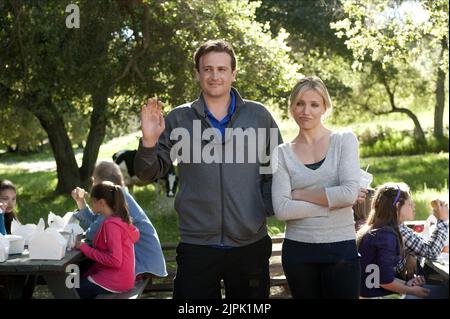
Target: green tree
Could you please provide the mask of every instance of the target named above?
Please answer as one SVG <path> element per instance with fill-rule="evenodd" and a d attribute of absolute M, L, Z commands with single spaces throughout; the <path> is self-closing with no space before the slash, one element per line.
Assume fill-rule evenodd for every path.
<path fill-rule="evenodd" d="M 29 1 L 11 0 L 0 3 L 0 44 L 0 101 L 9 108 L 23 107 L 35 116 L 48 136 L 57 165 L 58 183 L 56 191 L 62 193 L 70 192 L 77 185 L 87 186 L 109 123 L 128 123 L 127 118 L 136 115 L 145 99 L 156 94 L 170 107 L 195 97 L 198 93 L 198 87 L 193 78 L 192 52 L 199 43 L 209 38 L 226 38 L 236 47 L 240 66 L 238 87 L 246 97 L 266 101 L 280 101 L 285 98 L 298 71 L 298 66 L 289 59 L 289 48 L 285 42 L 287 34 L 283 33 L 275 37 L 271 36 L 267 26 L 254 21 L 257 4 L 244 1 L 144 1 L 106 0 L 97 2 L 85 0 L 74 1 L 80 7 L 80 29 L 67 29 L 65 23 L 65 1 Z M 81 167 L 76 162 L 72 145 L 80 119 L 89 118 L 88 128 Z"/>
<path fill-rule="evenodd" d="M 32 152 L 40 150 L 45 142 L 47 136 L 37 120 L 31 113 L 26 110 L 2 107 L 0 110 L 1 125 L 0 123 L 0 145 L 7 149 L 10 152 Z"/>
<path fill-rule="evenodd" d="M 351 52 L 347 47 L 342 39 L 335 34 L 334 30 L 330 28 L 330 24 L 339 20 L 345 16 L 344 12 L 339 0 L 318 1 L 304 0 L 263 0 L 257 10 L 257 19 L 260 21 L 270 21 L 271 30 L 274 34 L 278 34 L 282 28 L 286 30 L 290 33 L 289 42 L 294 51 L 313 52 L 317 52 L 321 55 L 332 52 L 344 57 L 351 57 Z"/>
<path fill-rule="evenodd" d="M 288 43 L 293 48 L 291 53 L 295 61 L 299 61 L 302 66 L 302 72 L 306 75 L 316 75 L 322 78 L 326 84 L 333 100 L 334 110 L 330 120 L 336 123 L 343 123 L 353 117 L 348 106 L 352 98 L 352 88 L 346 81 L 354 73 L 350 66 L 353 60 L 352 53 L 345 44 L 345 39 L 337 37 L 334 30 L 330 28 L 330 24 L 344 18 L 345 14 L 339 0 L 321 1 L 299 0 L 263 0 L 257 11 L 257 20 L 261 22 L 270 22 L 271 30 L 275 35 L 284 29 L 289 33 Z"/>
<path fill-rule="evenodd" d="M 6 49 L 1 51 L 0 81 L 2 92 L 10 107 L 27 109 L 36 117 L 48 136 L 57 166 L 58 183 L 56 191 L 65 194 L 78 185 L 87 186 L 97 157 L 99 147 L 103 139 L 108 116 L 107 99 L 113 88 L 111 82 L 115 81 L 114 74 L 122 65 L 115 61 L 126 55 L 126 49 L 131 50 L 130 46 L 125 43 L 115 50 L 116 55 L 108 54 L 114 43 L 114 36 L 125 26 L 122 7 L 116 2 L 104 1 L 97 8 L 91 1 L 79 2 L 83 10 L 80 29 L 68 29 L 65 24 L 65 3 L 61 1 L 53 2 L 9 1 L 2 4 L 1 11 L 5 13 L 1 19 L 2 30 L 0 34 L 1 41 Z M 89 96 L 90 104 L 81 107 L 90 109 L 89 133 L 87 139 L 80 168 L 76 161 L 65 118 L 69 114 L 74 114 L 76 109 L 75 103 L 85 98 Z"/>
<path fill-rule="evenodd" d="M 435 50 L 426 50 L 434 41 L 423 42 L 430 33 L 430 24 L 436 26 L 436 22 L 429 18 L 429 11 L 419 2 L 406 2 L 382 0 L 367 2 L 350 1 L 343 1 L 343 8 L 347 17 L 330 25 L 337 31 L 337 35 L 346 38 L 345 42 L 348 48 L 352 50 L 353 56 L 355 61 L 353 65 L 355 70 L 362 70 L 365 64 L 369 66 L 370 73 L 384 89 L 390 107 L 379 112 L 373 101 L 366 100 L 366 109 L 375 114 L 381 114 L 401 112 L 407 115 L 414 122 L 416 139 L 422 143 L 426 143 L 425 135 L 418 118 L 411 109 L 399 106 L 398 92 L 407 91 L 417 93 L 416 88 L 427 81 L 421 74 L 417 67 L 417 61 L 425 52 L 430 57 L 434 56 Z M 413 82 L 403 76 L 412 74 L 416 77 Z M 440 46 L 445 36 L 439 30 Z M 442 81 L 438 80 L 438 87 L 442 88 Z M 443 113 L 443 108 L 435 111 L 439 114 Z M 435 11 L 442 13 L 442 6 Z M 448 60 L 442 59 L 448 66 Z M 439 107 L 443 104 L 440 99 Z"/>
<path fill-rule="evenodd" d="M 424 9 L 427 11 L 429 18 L 423 29 L 423 35 L 427 43 L 431 48 L 432 51 L 437 51 L 439 56 L 435 59 L 433 59 L 436 72 L 435 98 L 436 102 L 435 106 L 434 123 L 434 136 L 441 139 L 444 135 L 444 130 L 443 126 L 445 102 L 445 85 L 447 77 L 447 72 L 449 64 L 449 40 L 448 36 L 449 20 L 448 10 L 449 6 L 448 0 L 427 0 L 423 2 Z"/>

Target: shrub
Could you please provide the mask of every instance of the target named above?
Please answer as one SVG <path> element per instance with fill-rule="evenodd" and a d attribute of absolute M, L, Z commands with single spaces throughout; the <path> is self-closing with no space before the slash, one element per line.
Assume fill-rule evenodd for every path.
<path fill-rule="evenodd" d="M 360 143 L 360 157 L 385 156 L 410 155 L 429 153 L 437 153 L 442 151 L 447 152 L 449 151 L 449 140 L 448 136 L 440 139 L 433 137 L 430 131 L 426 133 L 426 144 L 419 143 L 415 140 L 413 131 L 406 130 L 400 131 L 387 127 L 377 126 L 375 130 L 368 128 L 361 132 L 356 132 Z"/>

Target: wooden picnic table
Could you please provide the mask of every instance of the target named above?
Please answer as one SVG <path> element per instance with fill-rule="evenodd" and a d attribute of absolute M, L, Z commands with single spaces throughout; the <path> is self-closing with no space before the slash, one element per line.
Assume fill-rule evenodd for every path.
<path fill-rule="evenodd" d="M 86 258 L 80 250 L 73 250 L 66 252 L 65 257 L 60 260 L 31 260 L 29 257 L 28 250 L 24 250 L 23 254 L 12 255 L 4 262 L 0 264 L 0 276 L 42 275 L 46 282 L 50 291 L 56 299 L 80 299 L 75 288 L 68 288 L 66 285 L 66 280 L 69 274 L 66 271 L 68 265 L 75 264 L 77 265 Z M 9 281 L 8 289 L 13 292 L 14 296 L 21 296 L 20 292 L 22 288 L 14 284 L 14 280 Z"/>

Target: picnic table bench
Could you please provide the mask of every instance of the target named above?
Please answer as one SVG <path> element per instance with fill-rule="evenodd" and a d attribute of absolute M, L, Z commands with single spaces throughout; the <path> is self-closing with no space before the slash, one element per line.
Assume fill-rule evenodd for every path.
<path fill-rule="evenodd" d="M 138 298 L 143 292 L 145 288 L 149 283 L 150 282 L 150 278 L 145 278 L 143 279 L 135 282 L 135 285 L 133 289 L 120 293 L 106 294 L 102 294 L 97 296 L 96 299 L 138 299 Z"/>

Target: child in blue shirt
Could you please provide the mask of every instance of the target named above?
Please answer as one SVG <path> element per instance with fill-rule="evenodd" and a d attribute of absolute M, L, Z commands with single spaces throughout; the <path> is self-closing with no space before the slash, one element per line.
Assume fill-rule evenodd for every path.
<path fill-rule="evenodd" d="M 15 211 L 16 203 L 16 192 L 17 194 L 16 188 L 12 182 L 6 179 L 4 180 L 0 180 L 0 211 L 1 209 L 0 216 L 0 234 L 6 235 L 7 234 L 11 234 L 11 224 L 14 219 L 17 220 L 17 216 Z"/>
<path fill-rule="evenodd" d="M 3 212 L 0 212 L 0 233 L 4 235 L 11 234 L 11 225 L 13 220 L 18 221 L 16 210 L 16 205 L 17 191 L 15 185 L 10 181 L 5 179 L 0 181 L 0 210 Z M 13 278 L 6 276 L 0 276 L 0 299 L 5 298 L 5 299 L 14 298 L 31 299 L 36 283 L 37 276 L 31 275 L 13 276 Z M 6 286 L 5 284 L 7 280 L 14 280 L 17 287 L 22 287 L 21 295 L 10 295 L 10 292 L 1 286 Z"/>

